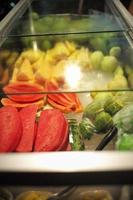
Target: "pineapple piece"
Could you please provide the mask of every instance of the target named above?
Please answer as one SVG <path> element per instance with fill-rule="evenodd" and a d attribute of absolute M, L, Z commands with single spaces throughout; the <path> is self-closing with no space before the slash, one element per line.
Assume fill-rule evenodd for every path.
<path fill-rule="evenodd" d="M 38 83 L 43 85 L 44 84 L 46 80 L 50 80 L 51 79 L 51 75 L 52 69 L 50 64 L 44 60 L 42 64 L 36 72 L 35 75 L 35 81 Z"/>
<path fill-rule="evenodd" d="M 65 70 L 67 66 L 67 61 L 66 60 L 62 60 L 56 64 L 53 68 L 52 73 L 52 78 L 55 79 L 60 82 L 64 81 L 65 74 Z"/>
<path fill-rule="evenodd" d="M 44 57 L 45 56 L 41 56 L 37 61 L 32 64 L 32 68 L 35 73 L 42 65 L 43 67 Z"/>
<path fill-rule="evenodd" d="M 23 52 L 22 53 L 21 55 L 24 60 L 25 58 L 29 60 L 31 64 L 32 64 L 38 60 L 43 54 L 44 56 L 44 52 L 40 51 L 42 50 L 36 50 L 31 49 L 27 50 Z"/>
<path fill-rule="evenodd" d="M 71 55 L 74 51 L 76 51 L 76 46 L 74 42 L 65 41 L 65 44 Z"/>
<path fill-rule="evenodd" d="M 58 44 L 57 42 L 52 50 L 51 48 L 51 52 L 52 56 L 57 62 L 63 59 L 66 59 L 69 55 L 70 57 L 70 52 L 66 45 L 62 42 L 58 42 Z"/>
<path fill-rule="evenodd" d="M 21 66 L 20 67 L 19 71 L 18 71 L 16 79 L 19 81 L 26 81 L 33 80 L 34 79 L 34 75 L 32 69 L 32 67 L 28 59 L 24 59 L 24 60 Z"/>
<path fill-rule="evenodd" d="M 45 63 L 46 62 L 50 64 L 50 65 L 54 65 L 56 62 L 56 61 L 53 56 L 53 49 L 49 50 L 47 50 L 45 57 L 44 61 L 45 59 Z"/>
<path fill-rule="evenodd" d="M 21 64 L 22 66 L 23 60 L 24 60 L 22 56 L 20 55 L 16 61 L 14 65 L 14 68 L 20 68 Z"/>
<path fill-rule="evenodd" d="M 82 67 L 80 68 L 87 69 L 91 69 L 92 67 L 91 63 L 89 50 L 86 48 L 82 47 L 81 49 L 77 50 L 72 54 L 71 55 L 70 57 L 69 55 L 69 59 L 73 61 L 75 61 Z"/>

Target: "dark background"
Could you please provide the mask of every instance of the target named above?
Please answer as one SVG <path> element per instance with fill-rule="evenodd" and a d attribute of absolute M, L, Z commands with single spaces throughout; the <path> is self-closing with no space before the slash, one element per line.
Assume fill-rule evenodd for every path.
<path fill-rule="evenodd" d="M 18 2 L 20 1 L 18 0 L 0 0 L 0 20 L 2 20 L 8 13 L 17 3 Z M 133 0 L 121 0 L 121 1 L 128 10 L 128 8 L 131 2 L 133 2 Z M 103 4 L 103 1 L 101 0 L 100 2 L 99 0 L 99 5 L 98 6 L 102 8 Z M 98 1 L 97 1 L 93 0 L 93 4 L 95 8 L 96 2 L 98 2 Z M 85 2 L 90 2 L 89 0 Z M 45 0 L 44 0 L 44 4 L 45 2 Z"/>

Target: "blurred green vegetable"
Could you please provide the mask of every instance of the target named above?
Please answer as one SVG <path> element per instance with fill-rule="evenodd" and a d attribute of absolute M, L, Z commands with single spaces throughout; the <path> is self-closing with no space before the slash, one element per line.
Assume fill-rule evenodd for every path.
<path fill-rule="evenodd" d="M 69 142 L 71 146 L 72 150 L 78 151 L 79 150 L 84 150 L 85 148 L 85 147 L 82 134 L 80 132 L 78 124 L 76 119 L 70 119 L 68 120 L 69 124 Z"/>
<path fill-rule="evenodd" d="M 118 139 L 116 143 L 116 149 L 119 150 L 133 150 L 133 134 L 129 134 L 125 133 L 121 135 Z"/>
<path fill-rule="evenodd" d="M 123 91 L 121 92 L 116 92 L 115 97 L 116 101 L 120 101 L 121 102 L 123 106 L 131 104 L 133 101 L 133 92 L 131 91 Z"/>
<path fill-rule="evenodd" d="M 117 59 L 113 56 L 105 56 L 102 61 L 101 64 L 101 69 L 106 72 L 110 73 L 114 72 L 114 71 L 118 65 L 118 63 Z"/>
<path fill-rule="evenodd" d="M 103 108 L 106 103 L 106 105 L 113 101 L 113 96 L 111 92 L 100 92 L 96 94 L 95 98 L 95 102 L 99 102 L 100 103 Z"/>
<path fill-rule="evenodd" d="M 82 135 L 84 139 L 90 139 L 94 132 L 95 132 L 95 128 L 91 121 L 87 118 L 83 118 L 81 122 L 79 124 L 79 128 L 80 132 Z"/>
<path fill-rule="evenodd" d="M 124 107 L 118 112 L 116 114 L 113 118 L 113 121 L 117 128 L 120 129 L 124 132 L 129 133 L 133 133 L 133 103 L 131 104 L 130 104 Z"/>
<path fill-rule="evenodd" d="M 93 66 L 95 69 L 99 69 L 101 65 L 102 59 L 103 61 L 104 56 L 102 52 L 103 51 L 95 51 L 92 53 L 90 59 L 91 57 L 91 62 Z"/>
<path fill-rule="evenodd" d="M 113 126 L 113 121 L 111 115 L 108 113 L 103 111 L 101 112 L 97 115 L 95 119 L 94 124 L 96 127 L 97 132 L 105 132 Z"/>
<path fill-rule="evenodd" d="M 115 98 L 111 101 L 113 102 L 109 101 L 111 102 L 106 102 L 104 106 L 104 110 L 110 114 L 112 116 L 117 113 L 117 112 L 123 108 L 122 102 L 118 100 L 115 100 Z"/>
<path fill-rule="evenodd" d="M 112 47 L 109 52 L 110 56 L 112 56 L 119 57 L 121 54 L 121 48 L 118 46 L 114 47 Z"/>
<path fill-rule="evenodd" d="M 102 110 L 103 112 L 103 109 L 102 102 L 98 101 L 100 102 L 93 101 L 93 102 L 87 105 L 84 111 L 83 117 L 86 117 L 90 119 L 90 120 L 94 120 L 97 114 L 101 112 Z"/>

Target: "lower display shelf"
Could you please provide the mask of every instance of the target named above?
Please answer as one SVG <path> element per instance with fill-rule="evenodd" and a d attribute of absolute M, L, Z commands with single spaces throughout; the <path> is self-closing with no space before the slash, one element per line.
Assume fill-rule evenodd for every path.
<path fill-rule="evenodd" d="M 0 187 L 0 197 L 4 200 L 52 200 L 56 199 L 65 200 L 124 200 L 131 200 L 133 197 L 133 191 L 132 186 L 126 185 L 121 185 L 123 186 L 117 185 L 118 186 L 115 185 L 111 186 L 105 185 L 88 186 L 84 185 L 86 186 L 76 186 L 69 190 L 70 187 L 66 186 L 61 186 L 63 187 L 58 186 L 54 187 L 55 186 L 43 187 L 31 187 L 33 186 L 28 187 L 24 186 L 20 187 L 17 186 L 13 187 L 9 186 L 5 187 Z M 59 198 L 54 198 L 59 195 L 57 194 L 61 194 Z M 63 192 L 67 189 L 69 189 L 65 193 Z M 51 197 L 55 196 L 52 199 Z"/>

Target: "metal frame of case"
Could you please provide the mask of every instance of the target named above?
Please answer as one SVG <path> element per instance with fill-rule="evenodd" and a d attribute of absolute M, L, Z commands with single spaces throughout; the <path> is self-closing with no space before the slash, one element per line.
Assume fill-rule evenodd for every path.
<path fill-rule="evenodd" d="M 111 151 L 97 152 L 90 152 L 86 151 L 84 152 L 63 152 L 41 153 L 16 153 L 0 154 L 0 185 L 49 185 L 80 184 L 78 185 L 87 184 L 133 184 L 133 152 L 115 152 Z M 21 0 L 14 8 L 2 21 L 0 27 L 1 43 L 6 35 L 8 34 L 16 20 L 21 16 L 22 16 L 27 7 L 27 0 Z M 126 10 L 122 5 L 119 0 L 113 0 L 107 2 L 116 9 L 128 26 L 129 41 L 132 41 L 133 37 L 133 24 L 132 17 Z"/>

